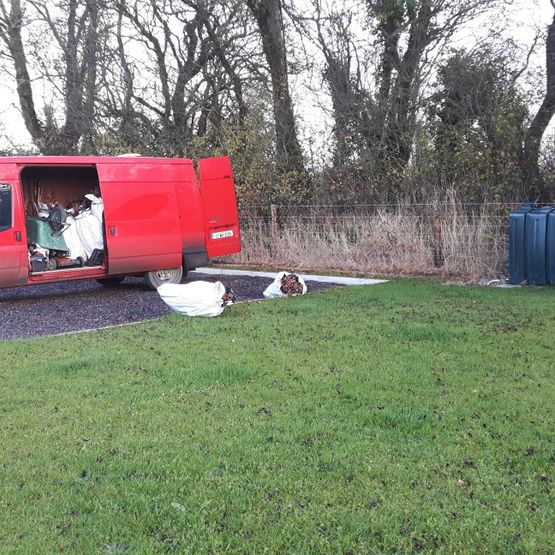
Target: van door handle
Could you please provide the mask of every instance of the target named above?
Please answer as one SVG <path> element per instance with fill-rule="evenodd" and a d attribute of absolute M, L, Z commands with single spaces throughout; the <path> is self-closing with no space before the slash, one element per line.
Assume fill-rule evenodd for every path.
<path fill-rule="evenodd" d="M 110 229 L 110 234 L 113 236 L 117 235 L 116 234 L 116 226 L 111 226 Z"/>
<path fill-rule="evenodd" d="M 21 233 L 20 231 L 16 231 L 15 234 L 15 240 L 19 242 L 21 242 Z"/>

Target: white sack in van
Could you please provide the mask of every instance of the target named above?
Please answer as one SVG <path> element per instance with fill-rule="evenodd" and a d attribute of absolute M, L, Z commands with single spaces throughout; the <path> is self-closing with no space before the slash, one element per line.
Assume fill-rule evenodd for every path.
<path fill-rule="evenodd" d="M 283 297 L 286 296 L 281 290 L 282 282 L 282 278 L 287 275 L 291 275 L 291 272 L 282 271 L 278 273 L 278 274 L 274 280 L 266 289 L 263 293 L 264 297 L 269 298 Z M 299 276 L 297 276 L 299 282 L 302 286 L 302 294 L 304 295 L 307 291 L 307 287 L 303 279 Z"/>
<path fill-rule="evenodd" d="M 67 247 L 70 253 L 70 258 L 74 259 L 74 260 L 80 257 L 86 261 L 87 255 L 79 237 L 74 217 L 68 214 L 66 222 L 67 228 L 63 232 L 63 236 Z"/>
<path fill-rule="evenodd" d="M 175 311 L 188 316 L 195 316 L 214 317 L 220 315 L 223 311 L 225 307 L 223 297 L 226 292 L 225 286 L 219 281 L 214 283 L 203 281 L 197 281 L 186 284 L 163 284 L 156 289 L 163 301 Z"/>
<path fill-rule="evenodd" d="M 92 203 L 90 209 L 76 216 L 75 221 L 75 225 L 78 236 L 88 259 L 95 249 L 104 250 L 103 227 L 103 203 L 102 199 L 91 194 L 85 195 Z"/>
<path fill-rule="evenodd" d="M 85 195 L 85 198 L 91 201 L 91 205 L 90 209 L 93 215 L 98 218 L 101 223 L 103 219 L 103 210 L 104 210 L 102 197 L 101 198 L 89 193 Z"/>

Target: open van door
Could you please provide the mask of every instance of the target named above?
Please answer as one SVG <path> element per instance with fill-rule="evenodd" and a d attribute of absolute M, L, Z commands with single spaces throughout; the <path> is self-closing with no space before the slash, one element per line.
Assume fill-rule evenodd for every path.
<path fill-rule="evenodd" d="M 209 258 L 240 252 L 240 241 L 239 222 L 234 183 L 230 161 L 228 157 L 200 159 L 199 163 L 200 185 L 203 213 L 203 220 L 206 237 L 206 247 Z"/>
<path fill-rule="evenodd" d="M 0 287 L 8 287 L 18 285 L 26 282 L 28 277 L 27 273 L 28 265 L 25 261 L 27 250 L 24 246 L 24 237 L 20 201 L 17 186 L 7 183 L 0 183 Z"/>
<path fill-rule="evenodd" d="M 107 249 L 109 274 L 123 274 L 179 268 L 182 264 L 182 246 L 180 224 L 176 197 L 174 169 L 170 163 L 166 165 L 150 163 L 146 160 L 139 159 L 136 163 L 98 163 L 97 168 L 104 207 L 105 230 Z"/>

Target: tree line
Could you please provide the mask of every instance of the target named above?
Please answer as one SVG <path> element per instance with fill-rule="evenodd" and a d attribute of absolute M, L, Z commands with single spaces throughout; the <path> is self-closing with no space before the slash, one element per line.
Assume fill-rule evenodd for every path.
<path fill-rule="evenodd" d="M 461 44 L 460 37 L 486 14 L 498 14 L 501 28 L 503 11 L 515 0 L 286 0 L 26 0 L 0 0 L 0 69 L 4 81 L 16 89 L 21 116 L 35 148 L 40 154 L 115 154 L 133 151 L 144 155 L 196 157 L 228 153 L 233 159 L 240 200 L 244 203 L 305 202 L 361 203 L 411 198 L 454 191 L 469 201 L 500 200 L 550 201 L 554 198 L 555 154 L 552 147 L 540 148 L 555 109 L 555 18 L 528 52 L 496 34 L 478 44 Z M 310 71 L 329 99 L 326 115 L 331 123 L 329 141 L 318 137 L 299 139 L 299 126 L 304 117 L 292 96 L 291 79 Z M 533 48 L 545 49 L 545 80 L 531 89 L 523 83 Z M 307 141 L 320 149 L 317 163 L 307 155 Z"/>

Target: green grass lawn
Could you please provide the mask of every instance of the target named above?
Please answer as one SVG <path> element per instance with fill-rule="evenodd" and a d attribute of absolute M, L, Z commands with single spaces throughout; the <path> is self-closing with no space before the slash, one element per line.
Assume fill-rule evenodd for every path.
<path fill-rule="evenodd" d="M 175 315 L 140 325 L 56 338 L 0 342 L 0 551 L 27 553 L 264 553 L 395 553 L 404 552 L 477 553 L 554 553 L 555 385 L 555 289 L 479 289 L 412 280 L 310 294 L 306 297 L 232 306 L 218 319 L 188 319 Z"/>

